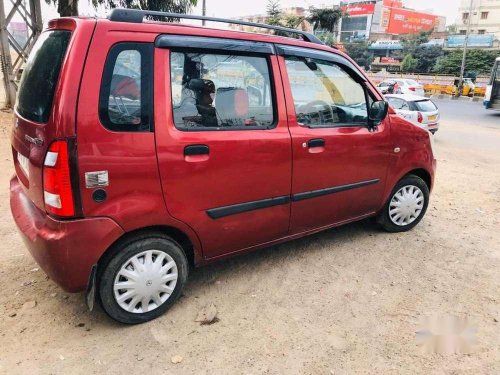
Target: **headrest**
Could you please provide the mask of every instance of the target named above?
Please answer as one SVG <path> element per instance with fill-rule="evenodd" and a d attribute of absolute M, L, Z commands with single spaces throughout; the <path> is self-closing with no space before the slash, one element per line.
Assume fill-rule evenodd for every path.
<path fill-rule="evenodd" d="M 217 89 L 215 101 L 215 106 L 219 115 L 223 121 L 228 120 L 235 122 L 235 120 L 239 120 L 237 125 L 243 125 L 243 120 L 245 120 L 248 114 L 249 104 L 249 98 L 246 90 L 241 88 L 227 87 Z"/>
<path fill-rule="evenodd" d="M 110 94 L 114 96 L 119 96 L 128 98 L 134 100 L 140 99 L 141 91 L 140 93 L 140 88 L 136 81 L 132 78 L 128 76 L 120 75 L 117 74 L 112 76 L 111 84 L 110 89 Z"/>
<path fill-rule="evenodd" d="M 215 86 L 213 81 L 204 79 L 191 79 L 188 83 L 187 88 L 196 92 L 206 94 L 215 93 Z"/>

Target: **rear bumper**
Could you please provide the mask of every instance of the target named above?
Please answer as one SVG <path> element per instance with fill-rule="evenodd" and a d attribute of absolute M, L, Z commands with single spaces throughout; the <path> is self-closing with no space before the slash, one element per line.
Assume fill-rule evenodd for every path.
<path fill-rule="evenodd" d="M 71 220 L 57 220 L 49 216 L 33 204 L 23 191 L 18 180 L 14 175 L 10 183 L 10 203 L 13 216 L 23 240 L 31 254 L 47 275 L 64 289 L 70 292 L 76 292 L 85 290 L 92 267 L 99 259 L 106 249 L 124 233 L 121 227 L 110 218 L 95 218 Z"/>

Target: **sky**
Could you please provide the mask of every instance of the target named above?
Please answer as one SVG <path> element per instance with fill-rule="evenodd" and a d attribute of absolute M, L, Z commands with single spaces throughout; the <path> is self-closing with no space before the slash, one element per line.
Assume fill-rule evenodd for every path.
<path fill-rule="evenodd" d="M 206 0 L 207 4 L 207 16 L 230 18 L 265 13 L 265 11 L 268 0 Z M 430 11 L 435 14 L 447 17 L 447 24 L 454 24 L 458 11 L 460 0 L 404 0 L 405 7 L 421 10 Z M 331 1 L 323 0 L 280 0 L 280 4 L 282 8 L 297 6 L 307 7 L 312 6 L 319 6 L 327 4 L 331 4 Z M 57 17 L 58 15 L 54 7 L 46 4 L 44 0 L 41 0 L 42 4 L 42 16 L 45 22 L 49 19 Z M 81 15 L 88 15 L 95 16 L 96 12 L 87 0 L 79 0 L 79 6 Z M 201 14 L 201 6 L 202 0 L 198 0 L 198 6 L 194 8 L 193 14 Z M 106 16 L 105 12 L 99 11 L 98 16 Z M 338 4 L 340 0 L 334 0 L 334 4 Z"/>

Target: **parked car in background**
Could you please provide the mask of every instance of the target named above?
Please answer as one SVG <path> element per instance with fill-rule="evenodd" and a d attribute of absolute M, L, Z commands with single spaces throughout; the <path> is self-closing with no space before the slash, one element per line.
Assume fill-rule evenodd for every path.
<path fill-rule="evenodd" d="M 395 109 L 398 114 L 418 126 L 428 130 L 433 134 L 438 131 L 440 116 L 439 111 L 434 102 L 429 99 L 422 96 L 407 94 L 390 94 L 385 96 L 390 105 Z"/>
<path fill-rule="evenodd" d="M 400 88 L 400 93 L 403 94 L 412 94 L 422 96 L 426 95 L 423 86 L 416 81 L 412 79 L 397 79 L 396 81 L 398 84 Z"/>
<path fill-rule="evenodd" d="M 376 85 L 379 90 L 383 95 L 390 94 L 399 94 L 402 92 L 401 91 L 398 84 L 395 80 L 385 80 Z"/>

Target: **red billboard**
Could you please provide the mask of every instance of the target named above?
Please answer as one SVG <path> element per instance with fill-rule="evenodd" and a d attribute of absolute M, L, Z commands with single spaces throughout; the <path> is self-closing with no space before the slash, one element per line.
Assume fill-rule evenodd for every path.
<path fill-rule="evenodd" d="M 354 3 L 342 7 L 341 9 L 342 11 L 347 13 L 351 16 L 366 15 L 373 14 L 375 10 L 375 5 L 374 3 L 368 4 L 358 4 Z"/>
<path fill-rule="evenodd" d="M 402 34 L 415 33 L 421 31 L 427 31 L 439 25 L 439 17 L 434 15 L 403 9 L 398 9 L 392 8 L 390 11 L 390 16 L 386 32 L 392 34 Z"/>

